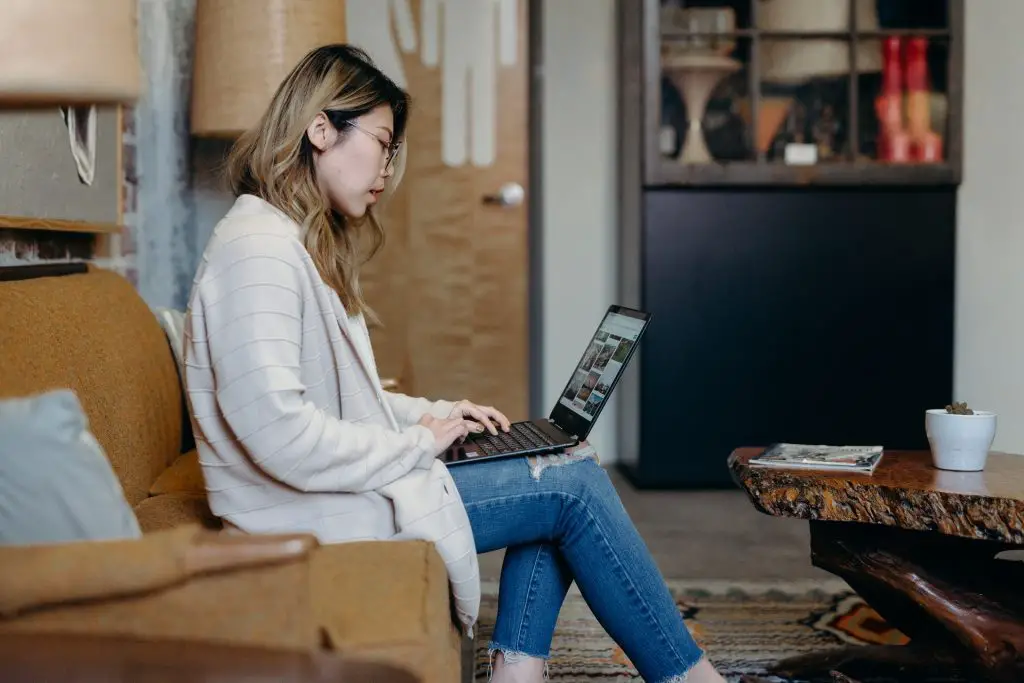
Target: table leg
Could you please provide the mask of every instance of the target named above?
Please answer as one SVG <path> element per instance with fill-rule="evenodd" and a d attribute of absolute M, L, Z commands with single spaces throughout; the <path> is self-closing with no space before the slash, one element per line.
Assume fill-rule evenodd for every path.
<path fill-rule="evenodd" d="M 1024 563 L 994 559 L 995 554 L 1015 547 L 1000 543 L 967 539 L 931 532 L 910 531 L 877 525 L 811 521 L 811 552 L 813 564 L 842 578 L 890 624 L 912 639 L 908 646 L 855 647 L 785 660 L 774 668 L 775 673 L 798 677 L 838 670 L 855 677 L 882 669 L 904 671 L 910 681 L 929 671 L 948 674 L 953 668 L 994 681 L 1024 681 Z"/>

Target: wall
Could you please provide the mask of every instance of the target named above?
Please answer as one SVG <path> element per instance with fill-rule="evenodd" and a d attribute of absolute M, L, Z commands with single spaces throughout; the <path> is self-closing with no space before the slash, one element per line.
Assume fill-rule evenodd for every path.
<path fill-rule="evenodd" d="M 196 265 L 195 201 L 191 178 L 191 139 L 188 126 L 195 10 L 196 0 L 138 0 L 140 53 L 144 69 L 144 95 L 136 106 L 137 135 L 142 142 L 137 153 L 138 193 L 138 230 L 139 292 L 151 306 L 185 307 Z"/>
<path fill-rule="evenodd" d="M 1016 0 L 965 1 L 966 27 L 964 142 L 964 181 L 959 193 L 958 216 L 957 284 L 954 388 L 957 400 L 966 400 L 974 407 L 996 411 L 1000 416 L 994 448 L 1024 454 L 1024 351 L 1019 345 L 1024 337 L 1024 271 L 1021 267 L 1024 251 L 1024 138 L 1020 133 L 1024 104 L 1024 94 L 1019 85 L 1019 75 L 1024 69 L 1024 56 L 1017 28 L 1024 23 L 1024 4 Z"/>
<path fill-rule="evenodd" d="M 553 405 L 569 378 L 604 311 L 617 300 L 617 195 L 616 180 L 617 132 L 615 0 L 545 0 L 543 12 L 543 115 L 542 120 L 543 168 L 543 394 L 546 405 Z M 604 463 L 615 461 L 616 425 L 615 393 L 593 430 L 590 441 L 598 448 Z M 587 264 L 588 278 L 579 280 L 576 268 L 566 269 L 566 263 Z"/>

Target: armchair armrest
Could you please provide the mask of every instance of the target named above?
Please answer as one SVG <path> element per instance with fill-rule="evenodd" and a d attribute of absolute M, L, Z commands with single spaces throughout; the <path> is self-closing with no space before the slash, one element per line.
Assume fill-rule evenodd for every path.
<path fill-rule="evenodd" d="M 212 532 L 190 525 L 148 535 L 140 539 L 30 546 L 0 547 L 0 616 L 11 617 L 27 610 L 66 603 L 123 597 L 160 590 L 202 575 L 300 560 L 306 557 L 317 544 L 314 537 L 302 535 L 270 536 L 229 535 Z"/>
<path fill-rule="evenodd" d="M 320 649 L 320 630 L 314 616 L 310 588 L 310 568 L 316 542 L 313 536 L 232 536 L 188 526 L 150 534 L 138 540 L 91 542 L 42 546 L 0 548 L 0 637 L 9 634 L 50 634 L 116 637 L 153 641 L 186 641 L 310 652 Z"/>

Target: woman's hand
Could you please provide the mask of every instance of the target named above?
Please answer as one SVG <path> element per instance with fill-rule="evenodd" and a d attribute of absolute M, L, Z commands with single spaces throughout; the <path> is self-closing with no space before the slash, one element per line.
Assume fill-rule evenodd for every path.
<path fill-rule="evenodd" d="M 450 417 L 446 419 L 436 418 L 428 413 L 423 415 L 417 423 L 428 428 L 434 435 L 436 449 L 438 454 L 444 452 L 458 440 L 464 439 L 476 425 L 472 422 L 458 417 Z"/>
<path fill-rule="evenodd" d="M 449 415 L 449 419 L 456 418 L 464 419 L 468 418 L 480 424 L 483 428 L 472 430 L 480 433 L 485 427 L 493 436 L 500 430 L 506 432 L 510 429 L 510 423 L 507 417 L 493 407 L 483 406 L 464 400 L 456 403 L 454 408 Z"/>

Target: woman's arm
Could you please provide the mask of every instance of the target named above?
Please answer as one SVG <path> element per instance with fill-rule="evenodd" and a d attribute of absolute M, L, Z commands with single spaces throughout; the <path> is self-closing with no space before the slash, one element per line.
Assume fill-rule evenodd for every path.
<path fill-rule="evenodd" d="M 193 358 L 207 358 L 214 374 L 215 404 L 200 418 L 200 406 L 193 402 L 198 421 L 224 421 L 252 459 L 265 473 L 301 491 L 333 492 L 374 490 L 395 480 L 418 466 L 427 468 L 437 454 L 435 438 L 430 429 L 413 423 L 399 433 L 379 425 L 354 423 L 328 415 L 304 398 L 305 388 L 300 376 L 303 298 L 303 260 L 286 238 L 248 232 L 221 245 L 197 286 L 197 297 L 193 304 Z M 207 344 L 208 350 L 196 348 Z"/>
<path fill-rule="evenodd" d="M 401 428 L 405 428 L 418 422 L 423 415 L 428 414 L 440 419 L 448 418 L 455 406 L 454 402 L 445 400 L 431 401 L 425 398 L 412 397 L 396 392 L 385 391 L 383 394 Z"/>

